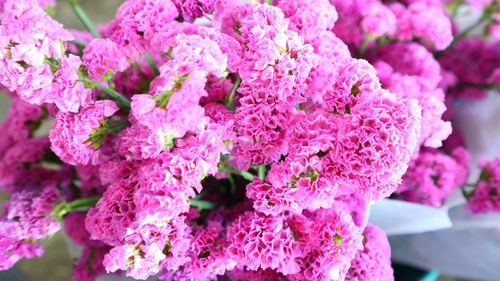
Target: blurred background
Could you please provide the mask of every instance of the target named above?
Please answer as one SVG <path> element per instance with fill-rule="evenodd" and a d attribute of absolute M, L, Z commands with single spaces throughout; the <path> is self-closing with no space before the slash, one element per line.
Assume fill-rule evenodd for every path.
<path fill-rule="evenodd" d="M 53 237 L 44 242 L 45 248 L 45 256 L 29 260 L 22 260 L 17 263 L 15 270 L 8 274 L 0 272 L 0 281 L 15 281 L 19 280 L 40 281 L 67 281 L 71 280 L 71 273 L 73 261 L 66 244 L 65 239 L 60 232 Z M 98 25 L 109 21 L 122 1 L 118 0 L 81 0 L 81 6 L 88 14 L 91 19 Z M 78 19 L 73 14 L 68 4 L 63 0 L 59 0 L 56 9 L 55 18 L 62 23 L 68 28 L 73 28 L 82 29 L 83 27 Z M 4 119 L 5 113 L 9 105 L 9 99 L 4 95 L 0 93 L 0 121 Z M 440 276 L 438 281 L 459 281 L 459 280 L 446 277 Z M 411 281 L 408 276 L 402 276 L 396 281 Z M 0 193 L 0 201 L 5 200 L 6 195 Z M 421 281 L 434 281 L 434 279 L 421 279 Z"/>

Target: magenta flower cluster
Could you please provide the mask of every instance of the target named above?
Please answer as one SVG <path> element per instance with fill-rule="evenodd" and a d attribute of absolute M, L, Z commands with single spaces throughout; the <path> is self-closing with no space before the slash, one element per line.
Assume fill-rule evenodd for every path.
<path fill-rule="evenodd" d="M 75 0 L 69 1 L 89 32 L 67 30 L 44 11 L 55 1 L 0 0 L 0 83 L 12 102 L 4 122 L 0 124 L 0 190 L 11 193 L 0 214 L 0 270 L 11 268 L 19 259 L 43 255 L 41 241 L 61 229 L 84 250 L 74 266 L 73 280 L 90 281 L 105 273 L 125 274 L 141 281 L 157 274 L 160 280 L 275 280 L 394 281 L 388 238 L 381 229 L 368 223 L 369 205 L 387 197 L 441 207 L 449 195 L 462 188 L 473 213 L 500 211 L 500 160 L 480 162 L 482 173 L 477 183 L 467 184 L 470 156 L 458 131 L 452 133 L 453 105 L 457 99 L 483 96 L 500 84 L 499 3 L 495 1 L 365 0 L 281 0 L 277 1 L 163 0 L 125 0 L 112 20 L 96 29 Z M 484 11 L 480 23 L 492 39 L 472 38 L 457 29 L 452 19 L 453 10 L 462 5 Z"/>

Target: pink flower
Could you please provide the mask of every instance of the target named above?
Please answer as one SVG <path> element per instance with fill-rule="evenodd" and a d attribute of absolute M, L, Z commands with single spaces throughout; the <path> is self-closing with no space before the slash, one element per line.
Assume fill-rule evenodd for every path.
<path fill-rule="evenodd" d="M 415 100 L 401 99 L 384 90 L 379 90 L 368 95 L 359 103 L 351 109 L 351 113 L 345 116 L 345 124 L 341 127 L 338 137 L 338 144 L 327 156 L 323 168 L 334 182 L 340 183 L 339 192 L 363 194 L 364 197 L 370 200 L 378 200 L 391 194 L 395 190 L 407 168 L 412 156 L 418 148 L 418 143 L 421 125 L 420 108 Z"/>
<path fill-rule="evenodd" d="M 451 22 L 441 6 L 431 5 L 421 1 L 413 3 L 406 7 L 399 3 L 391 4 L 390 7 L 398 19 L 397 24 L 398 25 L 396 34 L 399 39 L 406 40 L 412 40 L 413 36 L 418 37 L 426 42 L 428 42 L 437 50 L 443 50 L 452 42 L 453 38 Z"/>
<path fill-rule="evenodd" d="M 328 111 L 337 114 L 349 113 L 350 109 L 360 101 L 364 99 L 366 95 L 370 94 L 381 87 L 380 83 L 376 74 L 376 70 L 365 60 L 351 59 L 339 63 L 338 71 L 338 75 L 333 78 L 334 82 L 331 88 L 326 91 L 322 98 L 323 100 L 322 106 Z"/>
<path fill-rule="evenodd" d="M 139 52 L 146 51 L 149 47 L 150 41 L 154 34 L 161 31 L 162 27 L 177 18 L 179 14 L 174 4 L 169 0 L 126 0 L 119 8 L 114 18 L 104 29 L 104 35 L 126 49 L 125 54 L 132 58 L 137 57 Z"/>
<path fill-rule="evenodd" d="M 450 156 L 436 150 L 425 150 L 420 152 L 418 158 L 413 161 L 404 177 L 402 183 L 398 188 L 398 192 L 402 192 L 400 195 L 403 200 L 434 206 L 441 206 L 446 198 L 455 190 L 466 184 L 468 173 L 469 153 L 462 146 L 454 149 Z"/>
<path fill-rule="evenodd" d="M 216 0 L 172 0 L 178 8 L 180 13 L 184 20 L 191 22 L 196 18 L 199 18 L 211 13 L 215 10 Z"/>
<path fill-rule="evenodd" d="M 467 208 L 472 212 L 476 214 L 491 212 L 500 212 L 500 179 L 499 160 L 498 158 L 491 161 L 484 158 L 478 165 L 481 170 L 481 175 L 475 186 L 474 190 L 469 194 L 467 199 L 468 201 Z"/>
<path fill-rule="evenodd" d="M 33 5 L 33 1 L 25 0 L 19 1 L 7 0 L 4 5 L 1 32 L 0 45 L 2 49 L 0 53 L 0 82 L 11 91 L 16 91 L 19 96 L 30 103 L 36 104 L 49 103 L 53 102 L 54 98 L 51 94 L 53 75 L 49 66 L 46 62 L 48 60 L 54 62 L 63 58 L 64 52 L 63 42 L 73 39 L 71 33 L 63 29 L 62 25 L 48 16 L 39 5 Z M 63 110 L 68 108 L 63 106 Z"/>
<path fill-rule="evenodd" d="M 290 280 L 344 280 L 353 259 L 357 251 L 363 248 L 361 230 L 356 227 L 348 213 L 338 208 L 332 209 L 323 209 L 310 215 L 311 223 L 309 228 L 301 228 L 302 224 L 297 224 L 292 219 L 290 227 L 297 237 L 308 237 L 302 241 L 302 248 L 308 249 L 308 253 L 299 259 L 300 272 L 290 276 Z M 312 233 L 308 236 L 304 231 Z"/>
<path fill-rule="evenodd" d="M 117 105 L 113 102 L 108 100 L 98 101 L 84 108 L 78 114 L 71 113 L 59 112 L 56 117 L 56 120 L 50 132 L 51 148 L 62 160 L 72 165 L 81 164 L 85 165 L 89 163 L 97 164 L 99 160 L 99 149 L 105 142 L 106 135 L 112 131 L 112 122 L 110 118 L 118 109 Z"/>
<path fill-rule="evenodd" d="M 81 59 L 78 57 L 71 54 L 62 58 L 59 63 L 59 68 L 54 75 L 54 82 L 51 89 L 47 92 L 47 101 L 55 103 L 59 110 L 63 112 L 70 112 L 77 113 L 81 107 L 85 106 L 91 103 L 92 99 L 92 90 L 88 89 L 79 81 L 78 72 L 81 65 Z"/>
<path fill-rule="evenodd" d="M 328 0 L 316 0 L 312 1 L 296 0 L 289 1 L 283 0 L 278 2 L 278 6 L 283 12 L 290 22 L 290 29 L 297 32 L 304 40 L 308 42 L 318 37 L 322 31 L 331 30 L 338 18 L 338 14 L 334 6 L 330 4 Z"/>
<path fill-rule="evenodd" d="M 359 250 L 351 263 L 351 266 L 345 280 L 348 281 L 376 281 L 381 280 L 394 281 L 394 274 L 391 265 L 391 251 L 388 239 L 384 232 L 376 226 L 368 225 L 363 232 L 363 250 Z"/>
<path fill-rule="evenodd" d="M 500 40 L 484 41 L 477 38 L 466 38 L 457 43 L 457 45 L 444 54 L 439 60 L 442 67 L 453 75 L 457 82 L 454 88 L 449 91 L 453 94 L 457 94 L 474 97 L 481 97 L 486 94 L 486 90 L 479 87 L 474 87 L 474 85 L 480 85 L 500 82 L 499 68 L 500 62 Z"/>
<path fill-rule="evenodd" d="M 241 18 L 241 25 L 238 29 L 243 43 L 247 47 L 239 70 L 239 74 L 244 82 L 273 94 L 280 100 L 284 102 L 293 103 L 303 100 L 302 94 L 306 88 L 306 80 L 311 69 L 315 66 L 317 62 L 311 46 L 304 43 L 302 38 L 295 32 L 288 30 L 288 22 L 279 8 L 267 5 L 254 5 L 250 14 Z"/>
<path fill-rule="evenodd" d="M 422 129 L 420 143 L 427 147 L 436 148 L 441 146 L 443 141 L 451 134 L 451 123 L 444 121 L 442 116 L 446 109 L 444 93 L 438 85 L 441 79 L 441 73 L 440 66 L 429 51 L 420 45 L 414 43 L 400 44 L 390 44 L 380 49 L 375 56 L 375 67 L 376 67 L 383 86 L 401 97 L 416 98 L 422 108 Z"/>
<path fill-rule="evenodd" d="M 47 237 L 55 233 L 60 229 L 60 225 L 55 218 L 50 215 L 54 205 L 60 200 L 60 193 L 54 188 L 48 187 L 42 190 L 25 191 L 14 193 L 6 204 L 4 212 L 0 218 L 0 257 L 2 258 L 0 264 L 0 269 L 4 270 L 10 268 L 21 258 L 32 258 L 43 254 L 43 249 L 36 241 Z"/>
<path fill-rule="evenodd" d="M 193 279 L 200 278 L 214 278 L 218 275 L 223 275 L 227 270 L 231 270 L 236 264 L 236 262 L 230 258 L 227 250 L 228 242 L 225 230 L 220 223 L 213 221 L 208 221 L 206 228 L 198 228 L 193 234 L 193 239 L 189 250 L 191 261 L 185 264 L 184 269 Z"/>
<path fill-rule="evenodd" d="M 96 205 L 90 209 L 86 217 L 85 225 L 87 230 L 90 234 L 90 238 L 94 240 L 99 240 L 111 246 L 119 246 L 121 240 L 124 236 L 127 228 L 131 223 L 134 218 L 135 204 L 133 200 L 133 194 L 135 187 L 133 182 L 123 181 L 118 181 L 107 188 L 102 197 Z"/>
<path fill-rule="evenodd" d="M 230 244 L 228 251 L 231 258 L 235 260 L 241 266 L 245 266 L 248 270 L 267 269 L 273 269 L 284 274 L 292 274 L 298 272 L 299 268 L 296 259 L 302 255 L 298 242 L 294 240 L 292 232 L 290 228 L 286 226 L 284 218 L 280 216 L 276 217 L 262 215 L 252 212 L 246 212 L 233 222 L 228 228 L 228 237 Z"/>
<path fill-rule="evenodd" d="M 268 97 L 266 91 L 257 91 L 249 87 L 242 86 L 241 90 L 246 95 L 238 101 L 243 104 L 237 108 L 235 114 L 235 130 L 237 141 L 235 144 L 233 162 L 237 169 L 242 170 L 246 170 L 251 165 L 268 164 L 279 159 L 281 155 L 286 154 L 288 147 L 286 136 L 286 131 L 289 125 L 289 121 L 293 113 L 293 109 L 287 104 L 282 103 L 272 97 Z"/>
<path fill-rule="evenodd" d="M 178 217 L 172 221 L 158 225 L 134 225 L 128 230 L 130 231 L 125 238 L 125 244 L 112 248 L 110 252 L 105 255 L 103 263 L 107 272 L 114 272 L 118 270 L 126 270 L 128 275 L 137 279 L 145 279 L 159 272 L 162 267 L 168 270 L 176 270 L 188 260 L 186 256 L 190 239 L 189 228 L 185 223 L 183 217 Z"/>
<path fill-rule="evenodd" d="M 361 10 L 362 19 L 361 24 L 362 29 L 366 35 L 364 36 L 381 37 L 385 35 L 391 36 L 395 34 L 396 28 L 396 17 L 390 9 L 385 5 L 379 2 L 371 2 Z"/>
<path fill-rule="evenodd" d="M 82 58 L 84 64 L 87 69 L 90 78 L 97 82 L 101 81 L 106 74 L 124 71 L 128 67 L 128 63 L 124 53 L 118 46 L 117 44 L 109 39 L 93 39 L 84 49 Z"/>

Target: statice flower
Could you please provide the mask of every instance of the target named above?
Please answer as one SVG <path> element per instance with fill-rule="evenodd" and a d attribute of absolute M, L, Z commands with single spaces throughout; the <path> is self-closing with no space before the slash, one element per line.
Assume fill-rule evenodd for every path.
<path fill-rule="evenodd" d="M 81 164 L 85 165 L 89 163 L 95 164 L 99 162 L 99 148 L 104 144 L 107 134 L 113 131 L 113 124 L 111 116 L 118 111 L 118 106 L 112 101 L 107 100 L 103 101 L 98 101 L 84 108 L 78 113 L 70 113 L 60 112 L 57 114 L 55 122 L 50 132 L 51 148 L 62 160 L 72 165 Z"/>
<path fill-rule="evenodd" d="M 164 25 L 174 20 L 179 14 L 177 9 L 173 2 L 169 0 L 126 0 L 119 8 L 114 18 L 105 28 L 103 33 L 110 39 L 125 49 L 125 54 L 133 58 L 137 57 L 138 52 L 146 51 L 150 46 L 150 41 L 154 34 L 160 31 Z"/>
<path fill-rule="evenodd" d="M 399 195 L 403 200 L 435 206 L 441 206 L 446 198 L 454 191 L 462 186 L 466 183 L 468 174 L 468 165 L 470 157 L 467 151 L 462 147 L 456 147 L 449 156 L 444 153 L 434 149 L 421 151 L 417 159 L 412 161 L 408 170 L 403 178 L 403 182 L 398 188 Z"/>
<path fill-rule="evenodd" d="M 311 42 L 318 59 L 321 62 L 312 69 L 308 79 L 308 88 L 305 95 L 314 102 L 322 104 L 324 95 L 325 97 L 332 89 L 335 82 L 336 84 L 336 79 L 331 79 L 338 76 L 340 73 L 339 69 L 351 60 L 351 55 L 347 45 L 331 31 L 323 31 L 320 35 Z"/>
<path fill-rule="evenodd" d="M 407 168 L 410 160 L 418 147 L 418 142 L 420 134 L 420 108 L 415 100 L 398 98 L 394 95 L 384 90 L 374 92 L 356 106 L 351 109 L 351 114 L 347 115 L 345 124 L 341 127 L 338 140 L 341 145 L 330 151 L 323 165 L 329 176 L 336 182 L 342 185 L 339 189 L 342 193 L 359 193 L 369 200 L 377 200 L 390 195 L 395 190 Z"/>
<path fill-rule="evenodd" d="M 205 0 L 125 0 L 112 21 L 95 29 L 76 0 L 69 3 L 88 31 L 67 31 L 42 10 L 54 0 L 0 0 L 0 85 L 13 102 L 0 128 L 0 190 L 12 193 L 0 216 L 0 270 L 12 267 L 18 259 L 39 256 L 44 252 L 39 241 L 59 231 L 63 219 L 65 232 L 83 251 L 74 264 L 73 280 L 94 281 L 102 274 L 113 273 L 143 280 L 156 276 L 163 281 L 254 280 L 393 281 L 388 240 L 381 230 L 367 223 L 371 204 L 387 197 L 440 207 L 455 189 L 461 188 L 473 214 L 499 210 L 498 160 L 481 162 L 479 181 L 467 184 L 469 155 L 456 131 L 448 141 L 458 94 L 480 96 L 500 83 L 499 45 L 494 36 L 497 23 L 497 2 L 482 0 L 453 1 L 449 0 L 277 0 L 273 1 Z M 482 20 L 492 38 L 471 38 L 452 27 L 454 9 L 463 4 L 486 10 Z"/>
<path fill-rule="evenodd" d="M 152 81 L 150 93 L 132 96 L 132 113 L 139 124 L 147 127 L 158 140 L 148 141 L 161 145 L 155 150 L 160 151 L 172 149 L 174 139 L 182 138 L 190 130 L 195 130 L 204 115 L 204 110 L 199 104 L 201 97 L 206 96 L 205 86 L 207 75 L 211 74 L 217 77 L 221 77 L 227 66 L 227 57 L 213 40 L 196 35 L 179 35 L 174 38 L 176 44 L 171 51 L 170 57 L 174 58 L 160 67 L 160 75 Z"/>
<path fill-rule="evenodd" d="M 55 0 L 35 0 L 39 6 L 45 9 L 55 6 L 56 2 Z M 7 0 L 0 0 L 0 11 L 3 12 L 3 7 Z"/>
<path fill-rule="evenodd" d="M 472 212 L 478 214 L 494 211 L 495 212 L 500 212 L 500 198 L 499 194 L 500 182 L 499 160 L 498 158 L 491 161 L 484 158 L 478 165 L 481 170 L 481 174 L 472 192 L 468 196 L 467 200 L 468 200 L 467 208 Z"/>
<path fill-rule="evenodd" d="M 396 36 L 400 39 L 410 41 L 413 37 L 417 37 L 421 39 L 425 42 L 429 42 L 436 50 L 443 50 L 452 42 L 453 38 L 451 21 L 445 13 L 442 6 L 431 5 L 421 1 L 410 3 L 407 7 L 399 3 L 394 3 L 390 5 L 390 7 L 394 13 L 397 19 L 397 27 Z"/>
<path fill-rule="evenodd" d="M 123 71 L 127 68 L 128 64 L 126 57 L 122 50 L 118 46 L 117 44 L 109 39 L 94 39 L 87 45 L 83 51 L 83 57 L 82 55 L 83 62 L 88 72 L 90 78 L 96 81 L 100 81 L 107 75 Z"/>
<path fill-rule="evenodd" d="M 68 112 L 77 113 L 81 107 L 90 104 L 92 99 L 92 90 L 85 88 L 84 84 L 79 81 L 78 72 L 82 63 L 81 59 L 78 57 L 70 54 L 70 55 L 62 57 L 58 64 L 58 69 L 54 74 L 53 84 L 49 94 L 51 98 L 46 102 L 53 102 L 61 112 Z"/>
<path fill-rule="evenodd" d="M 0 135 L 0 152 L 4 153 L 4 151 L 17 142 L 28 139 L 39 127 L 46 116 L 46 112 L 42 107 L 30 104 L 15 96 L 11 101 L 11 105 L 5 117 L 5 119 L 0 126 L 5 133 Z"/>
<path fill-rule="evenodd" d="M 444 54 L 439 60 L 442 67 L 454 78 L 454 82 L 450 91 L 453 94 L 463 95 L 474 98 L 480 98 L 485 96 L 487 88 L 481 87 L 500 82 L 500 67 L 500 41 L 494 40 L 489 42 L 481 40 L 477 38 L 465 38 L 457 43 L 455 47 Z"/>
<path fill-rule="evenodd" d="M 289 122 L 294 110 L 289 106 L 273 97 L 268 96 L 267 92 L 254 89 L 248 87 L 242 86 L 241 90 L 246 95 L 240 99 L 241 106 L 236 109 L 235 116 L 235 131 L 237 140 L 234 150 L 234 166 L 241 170 L 246 170 L 252 165 L 268 164 L 274 161 L 279 160 L 280 156 L 286 154 L 288 147 L 286 139 L 286 131 L 289 126 Z"/>
<path fill-rule="evenodd" d="M 370 93 L 381 87 L 379 80 L 376 74 L 376 70 L 366 60 L 349 59 L 339 64 L 338 71 L 338 75 L 334 78 L 334 82 L 331 88 L 324 94 L 322 98 L 324 102 L 322 105 L 326 110 L 335 113 L 349 113 L 350 109 L 354 106 L 361 100 L 365 98 L 365 95 Z"/>
<path fill-rule="evenodd" d="M 280 101 L 292 103 L 303 100 L 303 93 L 306 87 L 306 80 L 311 69 L 317 63 L 311 46 L 304 43 L 302 38 L 295 32 L 288 29 L 288 21 L 280 9 L 269 5 L 254 5 L 242 19 L 236 28 L 241 36 L 240 40 L 246 47 L 239 70 L 239 74 L 245 83 L 251 83 L 253 87 L 257 87 L 275 95 Z"/>
<path fill-rule="evenodd" d="M 155 225 L 147 225 L 135 224 L 130 227 L 122 245 L 112 248 L 109 253 L 104 256 L 103 264 L 107 272 L 114 272 L 118 270 L 125 270 L 129 276 L 143 280 L 152 275 L 158 273 L 161 268 L 169 270 L 176 270 L 183 264 L 188 261 L 187 252 L 190 240 L 189 232 L 189 228 L 185 223 L 183 217 L 178 217 L 168 222 Z"/>
<path fill-rule="evenodd" d="M 266 182 L 256 180 L 247 187 L 247 196 L 254 201 L 254 208 L 259 211 L 268 214 L 276 215 L 284 211 L 291 211 L 299 213 L 304 209 L 314 210 L 322 207 L 329 208 L 333 203 L 338 185 L 328 175 L 322 166 L 322 158 L 336 145 L 335 138 L 338 129 L 335 116 L 319 113 L 317 114 L 296 117 L 295 124 L 289 131 L 289 151 L 285 160 L 273 165 L 266 178 Z"/>
<path fill-rule="evenodd" d="M 384 232 L 379 228 L 373 225 L 368 225 L 363 232 L 363 250 L 358 251 L 354 259 L 352 260 L 350 268 L 345 279 L 347 281 L 374 281 L 385 280 L 390 281 L 394 280 L 393 270 L 391 267 L 391 251 L 388 239 Z"/>
<path fill-rule="evenodd" d="M 234 259 L 240 266 L 245 266 L 248 270 L 267 269 L 273 269 L 284 274 L 291 274 L 299 272 L 300 269 L 296 259 L 302 255 L 298 242 L 294 239 L 292 231 L 286 224 L 285 218 L 281 216 L 276 217 L 263 215 L 253 212 L 246 212 L 234 221 L 228 228 L 228 237 L 230 245 L 228 249 L 230 257 Z"/>
<path fill-rule="evenodd" d="M 407 44 L 391 44 L 384 47 L 377 52 L 373 60 L 379 76 L 384 87 L 392 91 L 401 97 L 407 97 L 417 99 L 422 109 L 422 123 L 420 144 L 429 147 L 436 148 L 441 146 L 443 141 L 451 134 L 451 123 L 442 120 L 442 116 L 446 109 L 444 91 L 438 87 L 441 76 L 440 66 L 429 51 L 427 51 L 423 46 L 413 43 Z"/>
<path fill-rule="evenodd" d="M 352 1 L 336 0 L 329 0 L 336 8 L 339 13 L 339 19 L 334 28 L 335 34 L 341 38 L 346 43 L 359 47 L 363 42 L 367 42 L 386 35 L 393 36 L 396 30 L 396 17 L 392 11 L 382 1 L 376 0 L 356 0 Z"/>
<path fill-rule="evenodd" d="M 185 20 L 190 22 L 194 21 L 194 19 L 202 17 L 213 12 L 215 8 L 217 0 L 172 0 L 175 4 L 179 11 L 180 16 Z"/>
<path fill-rule="evenodd" d="M 4 6 L 4 11 L 1 28 L 2 38 L 1 66 L 0 82 L 11 91 L 15 91 L 23 99 L 33 104 L 55 103 L 61 111 L 70 112 L 77 112 L 81 106 L 87 104 L 90 99 L 90 94 L 78 80 L 77 71 L 80 65 L 80 58 L 71 55 L 64 56 L 64 42 L 73 39 L 72 33 L 63 29 L 62 25 L 53 20 L 43 11 L 41 7 L 29 1 L 7 1 Z"/>
<path fill-rule="evenodd" d="M 90 235 L 90 239 L 99 240 L 109 245 L 114 246 L 120 245 L 120 239 L 125 235 L 128 226 L 132 223 L 136 206 L 133 199 L 133 193 L 136 187 L 134 182 L 123 180 L 110 185 L 104 193 L 96 206 L 90 209 L 86 217 L 85 225 Z"/>
<path fill-rule="evenodd" d="M 10 268 L 21 258 L 32 258 L 43 254 L 43 248 L 36 242 L 53 234 L 59 230 L 60 225 L 55 218 L 50 215 L 54 205 L 60 201 L 59 192 L 54 188 L 48 187 L 40 191 L 23 191 L 12 194 L 12 196 L 4 207 L 4 211 L 0 218 L 0 241 L 1 255 L 0 269 L 4 270 Z"/>
<path fill-rule="evenodd" d="M 394 35 L 396 31 L 397 21 L 396 17 L 392 11 L 385 5 L 377 1 L 369 2 L 368 6 L 364 7 L 361 11 L 362 19 L 361 24 L 361 28 L 368 38 L 373 40 L 375 38 L 381 37 L 385 35 L 390 36 Z"/>
<path fill-rule="evenodd" d="M 351 264 L 351 260 L 355 257 L 357 251 L 362 249 L 362 237 L 360 229 L 354 224 L 349 214 L 340 208 L 335 208 L 331 209 L 323 209 L 309 215 L 312 221 L 309 227 L 304 228 L 302 224 L 298 224 L 291 221 L 290 227 L 294 232 L 296 237 L 305 237 L 305 239 L 299 239 L 308 250 L 307 254 L 299 259 L 299 263 L 301 270 L 299 273 L 290 276 L 290 280 L 344 280 Z M 309 235 L 303 232 L 309 232 Z"/>
<path fill-rule="evenodd" d="M 285 17 L 289 19 L 289 28 L 294 31 L 295 31 L 307 42 L 317 38 L 322 31 L 331 30 L 338 18 L 337 12 L 332 4 L 327 0 L 315 0 L 311 1 L 297 0 L 286 1 L 288 0 L 283 0 L 278 2 L 278 6 L 284 13 Z"/>
<path fill-rule="evenodd" d="M 206 228 L 200 228 L 194 231 L 189 253 L 190 261 L 184 265 L 184 271 L 195 280 L 198 278 L 214 278 L 218 275 L 223 275 L 227 270 L 231 270 L 237 263 L 229 257 L 228 248 L 229 244 L 226 235 L 226 231 L 220 223 L 215 221 L 208 221 Z"/>

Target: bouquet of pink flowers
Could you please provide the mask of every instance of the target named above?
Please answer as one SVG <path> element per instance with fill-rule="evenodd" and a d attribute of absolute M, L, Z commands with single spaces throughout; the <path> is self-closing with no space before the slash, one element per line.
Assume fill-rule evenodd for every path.
<path fill-rule="evenodd" d="M 441 206 L 451 193 L 461 188 L 473 214 L 500 210 L 500 159 L 480 162 L 480 179 L 468 184 L 469 156 L 459 130 L 452 131 L 453 106 L 456 99 L 479 98 L 500 85 L 500 2 L 493 0 L 398 0 L 286 0 L 244 3 L 236 0 L 127 0 L 121 5 L 112 21 L 96 28 L 75 0 L 68 1 L 89 32 L 67 30 L 43 10 L 55 3 L 49 0 L 0 0 L 0 82 L 12 101 L 0 134 L 0 189 L 11 194 L 0 216 L 0 269 L 9 269 L 20 259 L 43 255 L 41 240 L 62 229 L 84 250 L 74 267 L 73 280 L 94 280 L 100 274 L 124 271 L 129 276 L 140 280 L 159 274 L 161 280 L 328 280 L 393 281 L 388 239 L 380 228 L 367 223 L 369 204 L 388 197 L 435 206 Z M 482 11 L 482 16 L 473 24 L 459 31 L 454 22 L 456 11 L 466 5 Z M 471 36 L 471 31 L 480 29 L 481 36 Z M 50 126 L 48 135 L 40 128 Z"/>

